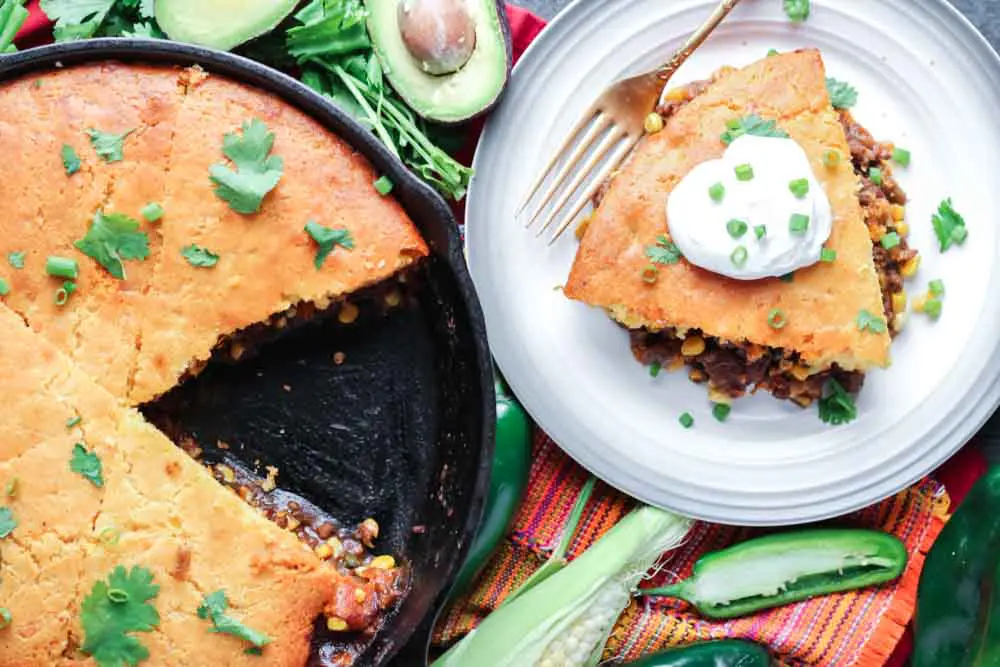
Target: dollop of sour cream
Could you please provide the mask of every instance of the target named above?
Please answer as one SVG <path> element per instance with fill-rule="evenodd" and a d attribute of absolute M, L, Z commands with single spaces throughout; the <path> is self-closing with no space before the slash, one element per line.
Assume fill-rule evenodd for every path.
<path fill-rule="evenodd" d="M 677 185 L 667 200 L 667 222 L 672 240 L 691 264 L 740 281 L 782 276 L 820 261 L 824 245 L 832 231 L 833 213 L 828 197 L 813 173 L 808 157 L 800 145 L 790 138 L 743 135 L 732 141 L 722 158 L 699 164 Z"/>

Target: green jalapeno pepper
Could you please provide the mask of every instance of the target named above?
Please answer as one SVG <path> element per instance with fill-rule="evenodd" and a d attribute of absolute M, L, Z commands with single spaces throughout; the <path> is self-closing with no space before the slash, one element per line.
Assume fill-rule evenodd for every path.
<path fill-rule="evenodd" d="M 702 557 L 694 565 L 692 577 L 669 586 L 641 591 L 645 595 L 671 596 L 689 601 L 704 617 L 720 619 L 732 618 L 822 595 L 880 584 L 897 578 L 904 570 L 907 560 L 906 548 L 894 536 L 875 531 L 843 529 L 815 529 L 759 537 Z"/>
<path fill-rule="evenodd" d="M 750 642 L 739 640 L 720 640 L 703 642 L 667 650 L 641 658 L 637 661 L 628 663 L 629 667 L 769 667 L 772 663 L 767 650 L 761 646 Z"/>
<path fill-rule="evenodd" d="M 509 394 L 502 380 L 497 376 L 495 380 L 496 402 L 496 438 L 494 455 L 486 506 L 480 528 L 470 547 L 469 552 L 452 589 L 452 595 L 456 596 L 466 589 L 489 560 L 496 547 L 505 534 L 527 486 L 531 449 L 531 425 L 526 413 L 514 397 Z"/>
<path fill-rule="evenodd" d="M 915 623 L 915 641 L 912 662 L 913 667 L 991 667 L 1000 664 L 1000 571 L 1000 466 L 994 466 L 974 485 L 941 532 L 926 558 L 918 588 L 918 599 Z"/>

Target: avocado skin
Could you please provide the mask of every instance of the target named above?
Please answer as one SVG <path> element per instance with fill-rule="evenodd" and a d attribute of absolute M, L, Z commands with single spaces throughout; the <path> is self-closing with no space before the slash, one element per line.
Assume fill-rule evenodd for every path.
<path fill-rule="evenodd" d="M 445 117 L 426 112 L 413 100 L 407 85 L 395 71 L 393 60 L 387 56 L 386 50 L 380 46 L 377 31 L 372 29 L 371 14 L 369 18 L 369 32 L 375 52 L 382 62 L 386 77 L 392 86 L 416 114 L 428 121 L 445 126 L 454 126 L 464 124 L 488 114 L 499 102 L 508 84 L 513 64 L 513 54 L 511 30 L 503 0 L 466 0 L 471 3 L 491 4 L 499 28 L 497 32 L 490 29 L 488 39 L 499 39 L 504 55 L 504 68 L 502 84 L 498 88 L 496 93 L 469 112 Z M 445 85 L 449 79 L 466 70 L 464 68 L 457 73 L 437 77 Z"/>

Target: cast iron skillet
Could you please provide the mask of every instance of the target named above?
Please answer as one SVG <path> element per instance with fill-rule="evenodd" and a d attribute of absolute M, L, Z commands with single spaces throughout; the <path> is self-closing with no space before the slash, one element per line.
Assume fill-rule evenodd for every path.
<path fill-rule="evenodd" d="M 179 412 L 180 428 L 208 444 L 221 440 L 231 445 L 225 456 L 234 456 L 251 468 L 256 460 L 279 467 L 278 486 L 301 496 L 348 524 L 373 516 L 382 527 L 377 552 L 390 552 L 411 566 L 411 588 L 396 611 L 364 649 L 356 665 L 398 664 L 424 664 L 431 625 L 481 518 L 491 465 L 495 418 L 492 370 L 483 317 L 465 262 L 455 220 L 444 200 L 410 173 L 369 132 L 321 96 L 282 73 L 236 55 L 161 40 L 101 39 L 34 48 L 0 59 L 0 81 L 79 63 L 112 60 L 201 67 L 269 92 L 304 111 L 354 147 L 395 183 L 394 193 L 432 248 L 432 256 L 418 272 L 414 307 L 398 309 L 385 316 L 362 317 L 358 324 L 346 329 L 328 317 L 264 345 L 256 357 L 236 365 L 212 365 L 196 379 L 169 393 L 166 402 L 185 407 Z M 346 361 L 338 366 L 329 362 L 334 352 L 344 352 Z"/>

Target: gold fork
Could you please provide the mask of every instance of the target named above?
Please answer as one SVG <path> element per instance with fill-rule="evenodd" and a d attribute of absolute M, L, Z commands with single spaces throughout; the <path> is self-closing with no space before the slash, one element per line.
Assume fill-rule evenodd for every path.
<path fill-rule="evenodd" d="M 664 88 L 677 70 L 742 0 L 722 0 L 704 23 L 671 58 L 666 64 L 655 70 L 620 81 L 605 91 L 570 132 L 563 144 L 533 183 L 515 215 L 519 218 L 560 160 L 564 160 L 562 167 L 552 180 L 526 224 L 529 228 L 540 216 L 554 196 L 559 196 L 536 235 L 540 235 L 557 219 L 559 212 L 566 208 L 569 212 L 562 216 L 549 243 L 553 243 L 569 226 L 576 217 L 586 206 L 600 186 L 628 155 L 643 135 L 646 117 L 654 110 Z M 574 139 L 587 127 L 571 154 L 564 156 L 574 145 Z M 593 149 L 593 152 L 581 167 L 576 167 Z M 592 173 L 603 161 L 605 165 L 596 175 Z M 582 185 L 586 185 L 577 197 L 572 197 Z"/>

